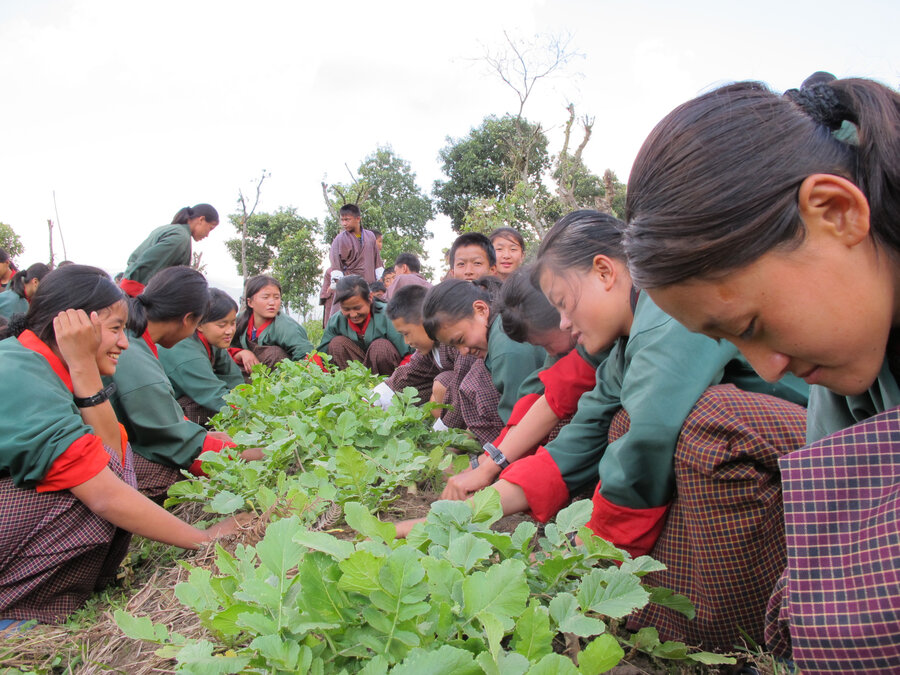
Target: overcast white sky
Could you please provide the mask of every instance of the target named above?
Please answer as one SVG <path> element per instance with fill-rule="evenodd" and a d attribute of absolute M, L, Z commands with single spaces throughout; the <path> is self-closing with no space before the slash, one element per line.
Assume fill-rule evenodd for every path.
<path fill-rule="evenodd" d="M 346 182 L 345 163 L 353 168 L 379 145 L 388 144 L 410 163 L 426 193 L 441 175 L 437 154 L 447 136 L 462 137 L 486 115 L 515 111 L 518 101 L 477 58 L 487 46 L 499 45 L 503 29 L 519 37 L 570 31 L 574 46 L 586 55 L 564 76 L 537 86 L 525 116 L 553 128 L 551 146 L 557 150 L 567 102 L 597 120 L 584 158 L 597 174 L 610 166 L 625 180 L 639 146 L 654 124 L 674 106 L 717 84 L 740 79 L 761 79 L 780 91 L 797 85 L 814 70 L 874 78 L 896 87 L 900 81 L 900 4 L 896 0 L 704 2 L 485 0 L 313 3 L 279 0 L 249 2 L 172 0 L 138 3 L 115 0 L 0 0 L 0 220 L 13 226 L 27 248 L 19 262 L 26 265 L 49 258 L 46 220 L 56 218 L 52 196 L 54 189 L 69 259 L 121 272 L 129 254 L 151 229 L 168 222 L 179 207 L 209 201 L 224 215 L 234 211 L 239 188 L 250 191 L 262 168 L 272 172 L 263 189 L 260 211 L 293 205 L 304 217 L 325 217 L 320 182 Z M 236 289 L 241 283 L 223 243 L 235 233 L 225 223 L 193 250 L 203 252 L 212 284 Z M 453 239 L 447 219 L 434 220 L 434 252 Z"/>

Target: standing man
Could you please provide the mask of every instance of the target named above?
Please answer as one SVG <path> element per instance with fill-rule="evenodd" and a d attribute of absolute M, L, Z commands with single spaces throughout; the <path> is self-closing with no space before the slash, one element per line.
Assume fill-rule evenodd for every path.
<path fill-rule="evenodd" d="M 376 244 L 376 238 L 372 231 L 363 229 L 361 225 L 361 215 L 358 206 L 354 204 L 346 204 L 340 208 L 340 223 L 343 230 L 333 240 L 330 251 L 330 262 L 333 269 L 339 271 L 344 275 L 360 275 L 370 284 L 377 280 L 375 270 L 383 266 L 379 250 Z"/>

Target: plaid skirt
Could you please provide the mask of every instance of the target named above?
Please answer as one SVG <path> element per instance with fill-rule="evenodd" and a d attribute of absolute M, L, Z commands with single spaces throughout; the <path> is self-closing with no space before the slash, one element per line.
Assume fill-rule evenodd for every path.
<path fill-rule="evenodd" d="M 184 395 L 176 400 L 182 409 L 185 418 L 197 424 L 208 428 L 209 419 L 218 412 L 200 405 L 188 396 Z"/>
<path fill-rule="evenodd" d="M 359 343 L 345 336 L 336 336 L 327 345 L 327 351 L 332 358 L 332 362 L 340 369 L 345 369 L 350 361 L 360 361 L 376 375 L 392 375 L 401 361 L 400 355 L 395 346 L 387 338 L 377 338 L 370 343 L 368 347 L 364 352 Z"/>
<path fill-rule="evenodd" d="M 493 442 L 505 426 L 498 413 L 500 395 L 495 386 L 483 359 L 476 359 L 461 382 L 454 402 L 458 409 L 464 423 L 464 428 L 471 432 L 482 444 Z"/>
<path fill-rule="evenodd" d="M 662 639 L 678 640 L 710 649 L 730 649 L 742 642 L 742 630 L 761 644 L 767 600 L 786 563 L 778 458 L 799 448 L 804 444 L 806 409 L 778 398 L 743 391 L 732 385 L 719 385 L 706 390 L 685 421 L 674 454 L 676 489 L 665 526 L 650 555 L 667 566 L 667 570 L 645 576 L 645 582 L 670 589 L 691 599 L 697 613 L 692 621 L 680 613 L 652 604 L 631 616 L 627 626 L 634 630 L 646 626 L 656 626 Z M 627 430 L 627 415 L 621 410 L 610 427 L 611 441 Z"/>
<path fill-rule="evenodd" d="M 165 500 L 170 486 L 184 478 L 178 469 L 153 462 L 135 453 L 133 463 L 137 489 L 148 498 L 161 505 Z"/>
<path fill-rule="evenodd" d="M 93 513 L 69 491 L 43 492 L 15 487 L 10 478 L 2 478 L 0 484 L 0 618 L 23 620 L 35 619 L 47 623 L 60 622 L 82 605 L 92 593 L 114 581 L 119 564 L 126 554 L 131 535 Z M 111 458 L 108 466 L 119 478 L 132 487 L 136 487 L 132 453 L 129 445 L 124 453 L 124 466 L 115 450 L 106 448 Z"/>
<path fill-rule="evenodd" d="M 783 477 L 788 566 L 770 602 L 766 634 L 767 646 L 775 653 L 793 658 L 804 674 L 861 672 L 870 673 L 900 673 L 900 462 L 900 408 L 894 408 L 816 442 L 780 461 Z"/>

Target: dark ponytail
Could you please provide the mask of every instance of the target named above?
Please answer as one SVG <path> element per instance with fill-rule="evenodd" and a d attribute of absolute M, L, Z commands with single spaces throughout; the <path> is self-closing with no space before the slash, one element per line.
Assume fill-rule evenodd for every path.
<path fill-rule="evenodd" d="M 425 298 L 422 311 L 425 331 L 431 339 L 437 341 L 437 333 L 442 324 L 455 322 L 474 316 L 473 303 L 479 300 L 486 302 L 492 309 L 502 284 L 496 277 L 487 276 L 470 282 L 459 279 L 451 279 L 444 281 L 433 287 Z M 493 308 L 489 320 L 493 319 Z"/>
<path fill-rule="evenodd" d="M 252 309 L 248 306 L 248 300 L 252 298 L 264 288 L 270 285 L 275 286 L 281 294 L 282 289 L 279 281 L 273 277 L 268 275 L 258 275 L 249 279 L 245 285 L 244 294 L 242 302 L 241 312 L 238 317 L 234 336 L 232 340 L 232 346 L 240 347 L 240 337 L 246 333 L 252 313 Z"/>
<path fill-rule="evenodd" d="M 573 269 L 584 273 L 592 267 L 594 258 L 600 254 L 625 263 L 625 255 L 622 239 L 624 224 L 613 216 L 593 210 L 578 210 L 565 215 L 557 221 L 544 238 L 538 252 L 537 261 L 532 272 L 532 281 L 535 286 L 539 286 L 540 275 L 545 268 L 558 273 Z"/>
<path fill-rule="evenodd" d="M 134 333 L 139 335 L 145 332 L 149 321 L 159 322 L 175 320 L 179 320 L 190 314 L 202 320 L 206 313 L 209 305 L 209 294 L 207 282 L 201 273 L 189 267 L 177 266 L 164 269 L 153 276 L 141 294 L 129 300 L 129 316 L 127 326 Z"/>
<path fill-rule="evenodd" d="M 36 279 L 40 281 L 50 272 L 50 268 L 46 264 L 40 263 L 36 263 L 23 270 L 16 272 L 10 280 L 9 285 L 9 290 L 11 290 L 23 298 L 25 298 L 25 285 L 30 282 Z"/>
<path fill-rule="evenodd" d="M 219 223 L 219 215 L 216 209 L 209 204 L 203 203 L 190 207 L 185 207 L 179 210 L 173 217 L 172 224 L 187 224 L 190 219 L 204 217 L 207 222 L 214 223 Z"/>
<path fill-rule="evenodd" d="M 31 330 L 45 343 L 54 345 L 53 319 L 60 313 L 68 309 L 81 309 L 87 313 L 98 312 L 111 306 L 125 299 L 122 293 L 105 271 L 94 267 L 72 264 L 48 273 L 42 280 L 30 303 L 27 313 L 14 315 L 10 320 L 7 329 L 9 335 L 17 336 L 27 329 Z"/>
<path fill-rule="evenodd" d="M 530 336 L 559 328 L 560 322 L 559 312 L 554 308 L 540 290 L 536 288 L 531 278 L 531 266 L 518 269 L 504 282 L 495 308 L 502 320 L 502 326 L 505 334 L 513 340 L 522 343 L 528 342 Z"/>

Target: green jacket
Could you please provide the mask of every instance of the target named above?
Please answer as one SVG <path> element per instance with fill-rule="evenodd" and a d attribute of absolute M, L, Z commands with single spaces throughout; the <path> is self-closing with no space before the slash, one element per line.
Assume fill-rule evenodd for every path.
<path fill-rule="evenodd" d="M 0 293 L 0 316 L 9 319 L 13 314 L 20 313 L 27 313 L 29 306 L 28 301 L 10 288 Z"/>
<path fill-rule="evenodd" d="M 384 338 L 389 340 L 395 347 L 402 358 L 414 351 L 405 342 L 404 338 L 398 333 L 384 311 L 386 304 L 373 298 L 371 308 L 372 317 L 363 336 L 359 336 L 354 330 L 350 328 L 348 319 L 340 312 L 335 313 L 328 321 L 318 351 L 325 351 L 328 345 L 333 338 L 341 335 L 349 338 L 359 344 L 364 353 L 375 339 Z"/>
<path fill-rule="evenodd" d="M 188 225 L 170 224 L 155 228 L 150 234 L 134 251 L 129 257 L 124 274 L 126 278 L 146 285 L 155 274 L 163 269 L 170 267 L 190 264 L 192 247 L 190 230 Z"/>
<path fill-rule="evenodd" d="M 115 374 L 112 378 L 118 388 L 111 401 L 119 421 L 125 427 L 134 452 L 155 463 L 178 468 L 187 468 L 201 452 L 207 431 L 201 426 L 185 420 L 183 412 L 176 400 L 173 389 L 160 362 L 141 335 L 137 335 L 128 330 L 129 347 L 121 354 Z"/>
<path fill-rule="evenodd" d="M 236 386 L 245 383 L 240 370 L 227 351 L 219 347 L 211 346 L 212 356 L 207 352 L 207 348 L 196 335 L 180 341 L 170 349 L 158 347 L 159 360 L 171 384 L 176 399 L 186 395 L 198 404 L 210 410 L 218 411 L 225 405 L 224 396 Z"/>
<path fill-rule="evenodd" d="M 811 387 L 807 421 L 807 441 L 811 443 L 887 410 L 900 405 L 900 387 L 890 368 L 887 358 L 876 380 L 866 392 L 855 396 L 840 396 L 821 386 L 816 385 Z"/>
<path fill-rule="evenodd" d="M 755 374 L 733 345 L 692 333 L 659 309 L 646 294 L 640 294 L 629 337 L 619 339 L 597 371 L 597 385 L 581 396 L 575 416 L 546 447 L 559 468 L 571 494 L 597 483 L 599 474 L 602 496 L 618 505 L 637 509 L 661 506 L 669 502 L 674 488 L 673 456 L 682 425 L 696 402 L 709 386 L 730 382 L 744 390 L 774 395 L 800 404 L 806 404 L 805 383 L 795 378 L 772 384 L 766 383 Z M 630 415 L 630 430 L 613 443 L 607 443 L 611 419 L 621 407 Z"/>
<path fill-rule="evenodd" d="M 0 475 L 9 475 L 17 488 L 32 488 L 44 478 L 55 460 L 73 443 L 85 435 L 93 433 L 93 429 L 85 424 L 73 400 L 73 395 L 52 369 L 45 357 L 21 345 L 17 338 L 13 337 L 0 341 L 0 374 L 6 394 L 0 398 L 0 419 L 4 420 L 0 441 Z"/>
<path fill-rule="evenodd" d="M 488 348 L 484 363 L 500 396 L 498 411 L 500 419 L 506 424 L 516 403 L 522 394 L 520 390 L 521 385 L 536 371 L 542 368 L 547 355 L 545 349 L 526 343 L 519 343 L 508 337 L 503 330 L 500 318 L 495 316 L 490 326 L 488 336 Z"/>
<path fill-rule="evenodd" d="M 285 350 L 293 361 L 298 361 L 302 359 L 308 354 L 313 351 L 313 347 L 303 326 L 285 314 L 279 313 L 272 322 L 262 332 L 257 334 L 257 345 L 262 346 L 278 346 Z M 235 336 L 238 346 L 244 349 L 249 349 L 246 331 L 241 334 Z"/>

